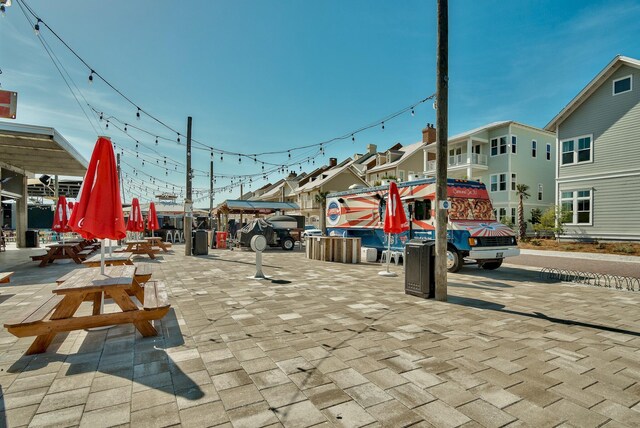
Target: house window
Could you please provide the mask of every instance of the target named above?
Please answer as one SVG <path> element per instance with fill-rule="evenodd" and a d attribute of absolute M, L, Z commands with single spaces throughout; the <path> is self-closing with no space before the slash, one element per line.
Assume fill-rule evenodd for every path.
<path fill-rule="evenodd" d="M 498 220 L 501 221 L 506 217 L 506 208 L 501 208 L 500 207 L 499 212 Z"/>
<path fill-rule="evenodd" d="M 403 182 L 404 180 L 404 170 L 398 170 L 398 177 L 397 177 L 400 182 Z"/>
<path fill-rule="evenodd" d="M 490 178 L 490 189 L 493 193 L 494 192 L 498 190 L 498 176 L 496 175 L 491 175 Z"/>
<path fill-rule="evenodd" d="M 576 190 L 574 191 L 563 191 L 561 194 L 561 207 L 567 214 L 568 224 L 591 224 L 591 215 L 592 199 L 591 201 L 592 194 L 591 190 Z"/>
<path fill-rule="evenodd" d="M 531 149 L 532 157 L 535 158 L 537 157 L 537 141 L 533 140 L 531 144 Z"/>
<path fill-rule="evenodd" d="M 551 144 L 547 144 L 546 147 L 546 160 L 551 160 Z"/>
<path fill-rule="evenodd" d="M 491 156 L 496 156 L 498 153 L 498 139 L 494 138 L 495 139 L 491 139 Z"/>
<path fill-rule="evenodd" d="M 543 186 L 542 184 L 538 184 L 538 188 L 537 197 L 538 201 L 542 201 L 543 199 Z"/>
<path fill-rule="evenodd" d="M 587 162 L 591 162 L 591 136 L 583 136 L 561 141 L 562 153 L 562 165 L 566 165 Z"/>
<path fill-rule="evenodd" d="M 499 174 L 499 190 L 502 191 L 506 191 L 507 189 L 507 182 L 506 184 L 507 178 L 507 174 Z"/>
<path fill-rule="evenodd" d="M 416 175 L 414 171 L 408 171 L 407 176 L 407 180 L 411 181 L 412 180 L 416 180 Z"/>
<path fill-rule="evenodd" d="M 511 222 L 512 224 L 516 224 L 516 208 L 511 208 Z"/>
<path fill-rule="evenodd" d="M 517 136 L 512 135 L 511 138 L 511 152 L 512 154 L 516 154 L 517 152 Z"/>
<path fill-rule="evenodd" d="M 499 153 L 502 154 L 506 154 L 507 152 L 507 137 L 505 136 L 499 138 Z"/>
<path fill-rule="evenodd" d="M 632 76 L 630 75 L 613 81 L 613 96 L 620 94 L 631 91 L 632 89 Z"/>
<path fill-rule="evenodd" d="M 511 176 L 511 190 L 514 191 L 516 190 L 517 182 L 516 177 L 516 173 L 512 173 Z"/>
<path fill-rule="evenodd" d="M 480 154 L 481 152 L 481 146 L 478 144 L 477 144 L 473 146 L 472 151 L 472 152 L 476 154 Z"/>

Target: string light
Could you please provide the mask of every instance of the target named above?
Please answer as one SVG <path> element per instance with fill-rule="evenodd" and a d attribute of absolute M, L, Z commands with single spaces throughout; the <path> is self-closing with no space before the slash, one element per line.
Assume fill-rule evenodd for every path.
<path fill-rule="evenodd" d="M 125 122 L 124 130 L 125 134 L 127 131 L 127 125 Z"/>
<path fill-rule="evenodd" d="M 93 77 L 94 71 L 92 70 L 91 69 L 90 74 L 88 78 L 89 84 L 93 83 Z"/>
<path fill-rule="evenodd" d="M 353 142 L 355 142 L 355 138 L 354 134 L 351 134 L 352 143 Z"/>
<path fill-rule="evenodd" d="M 381 124 L 382 130 L 386 129 L 385 128 L 384 121 L 382 121 Z"/>
<path fill-rule="evenodd" d="M 39 23 L 43 21 L 39 18 L 37 18 L 37 21 L 34 27 L 34 31 L 36 36 L 39 36 L 40 32 L 40 28 Z"/>
<path fill-rule="evenodd" d="M 415 116 L 415 113 L 413 105 L 411 108 L 411 115 L 414 116 Z"/>
<path fill-rule="evenodd" d="M 137 120 L 140 120 L 141 118 L 140 109 L 138 106 L 136 114 Z"/>
<path fill-rule="evenodd" d="M 158 138 L 156 135 L 155 142 L 156 147 L 158 144 Z"/>
<path fill-rule="evenodd" d="M 100 116 L 99 118 L 101 122 L 103 119 L 103 114 L 101 111 Z"/>
<path fill-rule="evenodd" d="M 106 123 L 105 128 L 107 128 L 108 130 L 109 126 L 109 120 L 107 120 Z"/>
<path fill-rule="evenodd" d="M 180 135 L 181 134 L 177 133 L 177 143 L 180 144 Z"/>

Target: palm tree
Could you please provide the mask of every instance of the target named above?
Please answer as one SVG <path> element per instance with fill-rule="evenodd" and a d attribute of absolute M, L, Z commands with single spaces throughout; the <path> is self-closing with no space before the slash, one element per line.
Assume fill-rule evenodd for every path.
<path fill-rule="evenodd" d="M 315 195 L 315 201 L 320 204 L 320 219 L 319 217 L 320 225 L 320 229 L 323 235 L 325 234 L 326 224 L 326 202 L 327 196 L 330 192 L 324 192 L 320 191 L 319 193 Z"/>
<path fill-rule="evenodd" d="M 518 208 L 518 221 L 519 239 L 522 240 L 526 238 L 526 233 L 527 225 L 524 218 L 524 205 L 523 207 L 524 200 L 529 198 L 530 196 L 528 192 L 529 186 L 525 184 L 517 184 L 516 189 L 517 194 L 519 199 Z"/>

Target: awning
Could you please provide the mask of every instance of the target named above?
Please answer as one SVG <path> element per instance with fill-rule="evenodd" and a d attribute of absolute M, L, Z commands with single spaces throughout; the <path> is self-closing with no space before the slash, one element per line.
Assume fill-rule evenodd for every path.
<path fill-rule="evenodd" d="M 275 202 L 267 201 L 245 200 L 227 200 L 216 207 L 215 211 L 223 213 L 238 214 L 250 213 L 257 214 L 269 214 L 278 211 L 283 211 L 300 210 L 298 204 L 291 202 Z"/>
<path fill-rule="evenodd" d="M 29 173 L 74 176 L 84 176 L 88 163 L 70 144 L 70 143 L 53 128 L 4 122 L 0 122 L 0 166 L 22 173 Z"/>

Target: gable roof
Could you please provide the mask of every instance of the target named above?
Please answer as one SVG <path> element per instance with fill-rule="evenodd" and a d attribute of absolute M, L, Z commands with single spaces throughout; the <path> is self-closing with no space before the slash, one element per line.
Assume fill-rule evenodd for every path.
<path fill-rule="evenodd" d="M 297 189 L 296 193 L 309 192 L 315 189 L 320 187 L 334 178 L 339 174 L 347 170 L 352 166 L 355 161 L 350 158 L 348 158 L 336 166 L 323 172 L 319 177 L 312 181 L 310 181 L 301 186 Z M 354 171 L 351 171 L 354 177 L 358 178 L 363 184 L 367 183 L 359 177 Z"/>
<path fill-rule="evenodd" d="M 395 149 L 393 148 L 388 151 L 398 153 L 402 153 L 402 156 L 394 161 L 383 164 L 375 167 L 365 172 L 372 173 L 378 171 L 384 170 L 395 167 L 403 162 L 409 158 L 412 154 L 421 149 L 426 145 L 422 141 L 406 146 Z"/>
<path fill-rule="evenodd" d="M 640 69 L 640 61 L 626 56 L 617 55 L 608 65 L 585 86 L 545 127 L 546 130 L 555 132 L 559 124 L 571 114 L 587 99 L 617 70 L 624 65 Z"/>

